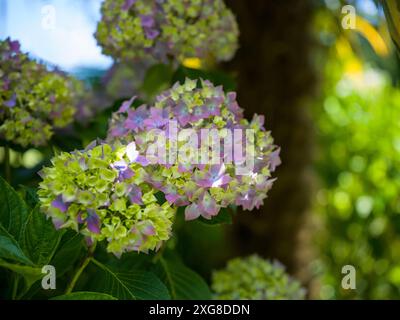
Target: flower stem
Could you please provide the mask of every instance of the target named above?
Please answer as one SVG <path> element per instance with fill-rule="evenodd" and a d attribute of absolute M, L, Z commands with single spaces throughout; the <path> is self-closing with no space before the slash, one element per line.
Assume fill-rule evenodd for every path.
<path fill-rule="evenodd" d="M 19 275 L 15 274 L 14 277 L 13 285 L 12 296 L 12 300 L 15 300 L 17 296 L 18 287 L 19 283 L 19 279 L 20 279 Z"/>
<path fill-rule="evenodd" d="M 5 178 L 7 182 L 11 184 L 11 175 L 10 158 L 10 149 L 8 145 L 6 144 L 4 148 L 5 152 L 4 156 L 5 174 Z"/>
<path fill-rule="evenodd" d="M 67 287 L 65 294 L 67 294 L 71 293 L 75 286 L 82 273 L 93 258 L 93 254 L 95 250 L 96 244 L 94 244 L 88 251 L 88 253 L 78 268 L 75 272 L 73 277 Z"/>
<path fill-rule="evenodd" d="M 165 244 L 163 244 L 156 254 L 154 256 L 151 263 L 156 264 L 162 256 L 165 249 Z"/>

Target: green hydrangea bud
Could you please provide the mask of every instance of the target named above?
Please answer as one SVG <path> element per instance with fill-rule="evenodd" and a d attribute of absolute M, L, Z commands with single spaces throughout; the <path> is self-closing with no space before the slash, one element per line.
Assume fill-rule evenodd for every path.
<path fill-rule="evenodd" d="M 237 49 L 238 29 L 236 21 L 231 11 L 227 8 L 222 0 L 207 0 L 203 1 L 193 0 L 105 0 L 102 6 L 102 19 L 99 23 L 95 35 L 105 54 L 109 55 L 119 61 L 132 61 L 138 58 L 152 58 L 163 62 L 172 59 L 182 62 L 186 58 L 205 58 L 211 56 L 218 60 L 230 60 Z"/>
<path fill-rule="evenodd" d="M 253 255 L 246 258 L 237 258 L 229 261 L 226 268 L 222 270 L 214 272 L 212 276 L 212 288 L 215 294 L 215 299 L 244 300 L 250 299 L 261 300 L 295 300 L 304 299 L 305 295 L 305 289 L 303 289 L 298 281 L 292 279 L 285 271 L 284 267 L 276 261 L 272 263 L 263 259 L 256 255 Z"/>
<path fill-rule="evenodd" d="M 59 71 L 47 71 L 46 66 L 29 59 L 28 55 L 21 52 L 19 42 L 7 39 L 0 42 L 0 138 L 25 147 L 29 145 L 39 146 L 45 145 L 52 135 L 54 128 L 60 128 L 64 127 L 73 121 L 77 94 L 83 90 L 83 85 L 77 80 L 67 76 Z"/>
<path fill-rule="evenodd" d="M 53 166 L 45 168 L 40 173 L 43 178 L 38 192 L 43 212 L 53 220 L 54 225 L 58 228 L 71 228 L 85 235 L 90 243 L 104 240 L 108 242 L 107 250 L 118 256 L 127 251 L 147 252 L 151 250 L 157 250 L 163 242 L 170 238 L 173 219 L 176 211 L 167 202 L 161 205 L 154 195 L 157 191 L 144 181 L 145 170 L 141 170 L 141 164 L 137 162 L 130 153 L 132 149 L 124 146 L 112 146 L 105 144 L 89 147 L 85 150 L 59 154 L 52 159 Z"/>

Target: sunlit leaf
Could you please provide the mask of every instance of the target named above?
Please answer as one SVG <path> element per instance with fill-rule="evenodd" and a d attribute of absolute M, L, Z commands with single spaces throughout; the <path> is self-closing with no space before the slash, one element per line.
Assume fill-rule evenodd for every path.
<path fill-rule="evenodd" d="M 96 260 L 92 260 L 99 272 L 93 274 L 93 278 L 89 285 L 89 289 L 97 292 L 101 292 L 109 294 L 121 300 L 162 300 L 170 298 L 168 290 L 162 282 L 152 273 L 141 270 L 137 270 L 128 272 L 124 271 L 122 272 L 116 271 Z"/>
<path fill-rule="evenodd" d="M 75 292 L 68 294 L 55 297 L 49 300 L 117 300 L 116 298 L 110 295 L 102 293 L 94 292 L 89 292 L 84 291 L 80 292 Z"/>

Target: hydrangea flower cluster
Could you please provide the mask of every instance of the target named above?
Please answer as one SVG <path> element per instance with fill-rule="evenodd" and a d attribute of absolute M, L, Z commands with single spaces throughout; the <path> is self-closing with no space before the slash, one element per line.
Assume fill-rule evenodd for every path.
<path fill-rule="evenodd" d="M 147 252 L 149 250 L 156 250 L 171 236 L 171 229 L 175 211 L 167 202 L 159 204 L 155 195 L 156 191 L 150 184 L 146 183 L 146 173 L 139 163 L 140 159 L 133 142 L 126 146 L 111 146 L 107 144 L 98 144 L 94 143 L 85 150 L 59 154 L 52 159 L 53 166 L 45 168 L 40 173 L 43 179 L 38 192 L 40 198 L 42 210 L 51 218 L 56 228 L 72 228 L 86 236 L 88 243 L 105 240 L 109 242 L 106 250 L 118 256 L 127 251 Z"/>
<path fill-rule="evenodd" d="M 119 61 L 132 61 L 138 58 L 151 57 L 158 61 L 165 62 L 169 60 L 181 61 L 186 58 L 196 57 L 201 58 L 211 56 L 217 60 L 227 60 L 231 59 L 237 48 L 238 29 L 236 21 L 231 11 L 227 8 L 222 0 L 110 0 L 105 0 L 102 6 L 102 19 L 99 23 L 95 35 L 105 54 L 109 55 Z"/>
<path fill-rule="evenodd" d="M 0 43 L 0 138 L 25 147 L 29 145 L 39 146 L 45 145 L 52 135 L 54 128 L 62 128 L 72 122 L 75 111 L 75 94 L 83 89 L 80 82 L 58 71 L 49 72 L 45 66 L 29 59 L 28 55 L 20 52 L 20 45 L 18 41 L 12 41 L 8 38 Z"/>
<path fill-rule="evenodd" d="M 242 206 L 246 211 L 261 206 L 273 182 L 271 174 L 280 163 L 279 150 L 273 143 L 271 135 L 263 126 L 264 121 L 263 117 L 255 115 L 251 123 L 243 117 L 243 110 L 239 107 L 234 91 L 225 94 L 222 87 L 215 87 L 211 82 L 186 79 L 184 84 L 176 83 L 171 89 L 159 94 L 153 107 L 142 105 L 135 109 L 131 107 L 134 98 L 125 102 L 117 112 L 113 114 L 110 124 L 107 141 L 111 143 L 119 142 L 125 144 L 134 141 L 142 158 L 142 164 L 149 165 L 145 168 L 148 174 L 146 182 L 164 193 L 167 201 L 175 207 L 186 206 L 185 213 L 186 220 L 192 220 L 201 216 L 206 219 L 210 219 L 218 214 L 221 208 L 225 208 L 231 205 Z M 238 173 L 237 161 L 229 161 L 229 143 L 225 144 L 227 135 L 235 138 L 234 130 L 243 132 L 238 141 L 243 150 L 233 150 L 231 158 L 243 156 L 243 151 L 255 162 L 249 171 L 244 174 Z M 207 144 L 202 144 L 210 137 L 202 138 L 201 131 L 217 129 L 217 143 L 222 146 L 217 156 L 217 162 L 201 163 L 200 156 L 206 153 L 210 155 Z M 182 133 L 190 129 L 197 134 L 198 143 L 187 148 L 187 141 L 179 134 L 175 147 L 172 141 L 174 130 L 171 126 L 171 120 L 176 126 L 176 132 Z M 161 154 L 166 162 L 151 158 L 153 145 L 162 136 L 166 137 L 165 144 L 166 148 Z M 171 150 L 177 148 L 178 156 L 174 158 Z M 245 130 L 251 130 L 253 135 L 248 136 Z"/>
<path fill-rule="evenodd" d="M 286 274 L 284 266 L 278 262 L 274 261 L 273 263 L 263 259 L 256 255 L 253 255 L 246 258 L 237 258 L 229 261 L 225 269 L 219 271 L 215 271 L 212 276 L 212 288 L 214 292 L 215 299 L 230 300 L 300 300 L 305 298 L 306 291 L 302 288 L 300 283 Z"/>

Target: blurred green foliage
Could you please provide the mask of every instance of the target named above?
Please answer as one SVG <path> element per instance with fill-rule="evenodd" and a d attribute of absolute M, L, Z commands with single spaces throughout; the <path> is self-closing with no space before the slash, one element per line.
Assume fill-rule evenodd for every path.
<path fill-rule="evenodd" d="M 381 72 L 374 70 L 367 70 L 355 76 L 350 74 L 344 75 L 337 83 L 335 77 L 341 70 L 337 63 L 332 62 L 327 65 L 326 74 L 333 78 L 327 84 L 322 109 L 317 116 L 318 136 L 320 143 L 317 166 L 323 188 L 317 193 L 317 201 L 325 229 L 320 234 L 320 251 L 322 264 L 320 272 L 322 277 L 321 298 L 360 298 L 375 299 L 400 298 L 400 155 L 400 91 L 391 85 L 390 80 Z M 341 289 L 342 266 L 352 264 L 357 270 L 357 290 L 345 290 Z"/>
<path fill-rule="evenodd" d="M 342 16 L 339 8 L 321 9 L 317 16 L 316 23 L 317 36 L 325 50 L 323 55 L 319 56 L 324 80 L 320 100 L 315 103 L 314 115 L 318 148 L 316 158 L 316 168 L 319 180 L 315 201 L 315 219 L 317 251 L 316 260 L 310 265 L 318 280 L 312 289 L 314 298 L 331 299 L 400 299 L 400 120 L 400 91 L 397 85 L 399 78 L 399 60 L 389 35 L 392 25 L 385 18 L 381 9 L 375 1 L 376 13 L 372 15 L 363 14 L 355 2 L 351 2 L 357 9 L 357 26 L 355 30 L 345 30 L 339 27 Z M 353 265 L 356 271 L 356 289 L 342 289 L 342 268 L 346 265 Z"/>

